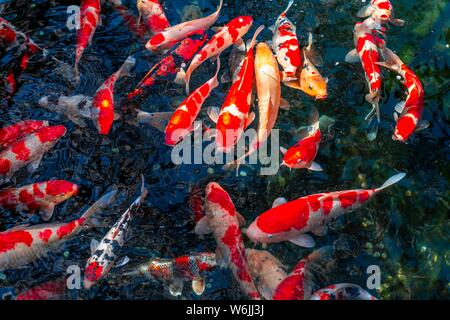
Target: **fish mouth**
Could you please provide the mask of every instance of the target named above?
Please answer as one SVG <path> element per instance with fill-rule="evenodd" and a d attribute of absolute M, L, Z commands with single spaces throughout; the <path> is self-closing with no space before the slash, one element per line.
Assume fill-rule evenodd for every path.
<path fill-rule="evenodd" d="M 326 94 L 322 94 L 324 95 L 317 95 L 315 98 L 315 100 L 324 100 L 329 96 Z"/>

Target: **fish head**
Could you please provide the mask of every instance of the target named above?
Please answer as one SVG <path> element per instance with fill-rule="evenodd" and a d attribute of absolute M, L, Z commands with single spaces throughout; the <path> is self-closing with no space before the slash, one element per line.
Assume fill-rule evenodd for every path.
<path fill-rule="evenodd" d="M 46 187 L 45 191 L 47 195 L 51 197 L 53 203 L 59 203 L 64 201 L 70 198 L 78 193 L 78 186 L 75 184 L 65 180 L 51 180 L 46 183 Z"/>
<path fill-rule="evenodd" d="M 246 234 L 247 236 L 252 242 L 257 243 L 268 243 L 277 242 L 272 239 L 274 239 L 274 235 L 266 233 L 259 228 L 257 224 L 258 219 L 251 223 L 251 224 L 246 230 Z"/>
<path fill-rule="evenodd" d="M 393 136 L 392 135 L 393 140 L 399 141 L 401 142 L 405 142 L 414 131 L 416 127 L 416 125 L 414 122 L 413 118 L 412 118 L 408 116 L 403 116 L 398 119 Z"/>
<path fill-rule="evenodd" d="M 250 28 L 253 22 L 253 18 L 250 16 L 239 16 L 230 21 L 227 25 L 230 31 L 231 30 L 238 31 L 240 35 L 241 36 L 247 32 Z M 231 32 L 229 32 L 233 34 L 235 33 Z"/>
<path fill-rule="evenodd" d="M 185 137 L 190 133 L 189 129 L 191 125 L 191 119 L 190 115 L 186 112 L 182 110 L 177 110 L 172 116 L 165 130 L 165 145 L 173 146 L 180 142 Z"/>
<path fill-rule="evenodd" d="M 379 21 L 382 23 L 388 23 L 391 19 L 393 15 L 393 7 L 390 1 L 385 0 L 381 0 L 373 4 L 375 6 L 375 10 L 372 16 L 375 20 Z"/>
<path fill-rule="evenodd" d="M 303 156 L 301 148 L 296 146 L 289 149 L 286 152 L 283 159 L 282 165 L 292 169 L 297 169 L 304 168 L 307 163 L 307 162 L 303 160 Z"/>
<path fill-rule="evenodd" d="M 216 137 L 215 135 L 216 150 L 223 153 L 227 153 L 231 151 L 239 139 L 243 132 L 242 126 L 243 120 L 243 113 L 241 113 L 235 104 L 230 104 L 229 106 L 222 109 L 223 111 L 219 116 L 216 126 Z"/>
<path fill-rule="evenodd" d="M 36 134 L 39 139 L 41 143 L 49 142 L 53 142 L 65 135 L 66 131 L 67 131 L 65 127 L 61 125 L 57 125 L 59 126 L 51 126 L 45 127 L 37 131 Z"/>
<path fill-rule="evenodd" d="M 98 261 L 94 260 L 92 261 L 88 261 L 87 266 L 86 266 L 84 275 L 83 284 L 85 289 L 89 289 L 103 276 L 105 272 L 105 269 Z"/>
<path fill-rule="evenodd" d="M 313 66 L 311 62 L 305 60 L 305 65 L 301 72 L 300 78 L 301 90 L 311 97 L 315 97 L 316 100 L 321 100 L 326 99 L 328 95 L 327 92 L 327 80 L 321 76 L 317 69 Z"/>
<path fill-rule="evenodd" d="M 220 216 L 224 213 L 228 215 L 235 216 L 236 212 L 235 207 L 229 195 L 217 182 L 212 182 L 207 185 L 205 192 L 206 197 L 205 198 L 205 212 L 207 216 L 213 216 L 220 215 Z"/>

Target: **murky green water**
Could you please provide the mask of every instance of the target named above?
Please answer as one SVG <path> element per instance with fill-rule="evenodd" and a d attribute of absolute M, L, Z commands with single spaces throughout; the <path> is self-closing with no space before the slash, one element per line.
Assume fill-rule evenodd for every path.
<path fill-rule="evenodd" d="M 230 194 L 237 208 L 249 221 L 270 207 L 275 198 L 283 196 L 290 200 L 313 193 L 379 185 L 397 171 L 407 172 L 406 178 L 361 209 L 332 223 L 329 234 L 321 238 L 315 237 L 318 247 L 332 243 L 342 254 L 336 268 L 322 276 L 318 285 L 352 281 L 365 287 L 367 265 L 379 265 L 382 273 L 382 290 L 370 292 L 383 299 L 449 299 L 449 213 L 450 105 L 449 81 L 450 5 L 445 0 L 393 1 L 397 17 L 407 20 L 404 27 L 392 27 L 388 32 L 388 47 L 396 51 L 421 79 L 425 90 L 425 119 L 432 123 L 428 129 L 414 135 L 408 145 L 391 140 L 394 125 L 393 108 L 402 96 L 403 89 L 393 74 L 386 73 L 383 85 L 382 123 L 377 140 L 369 143 L 364 134 L 364 117 L 370 109 L 364 98 L 366 86 L 361 66 L 343 63 L 345 54 L 354 47 L 352 31 L 362 1 L 297 1 L 289 12 L 289 17 L 297 26 L 297 33 L 302 44 L 306 44 L 308 31 L 314 32 L 316 50 L 323 59 L 322 74 L 329 77 L 329 98 L 324 101 L 314 101 L 298 91 L 283 87 L 283 96 L 295 107 L 288 111 L 281 111 L 276 127 L 281 129 L 282 145 L 292 145 L 292 130 L 305 125 L 311 106 L 316 106 L 321 114 L 333 118 L 336 123 L 322 141 L 317 159 L 324 169 L 322 174 L 283 168 L 274 176 L 261 176 L 255 167 L 242 167 L 241 176 L 221 170 L 221 166 L 192 165 L 174 166 L 171 161 L 169 147 L 163 145 L 163 135 L 154 128 L 144 126 L 134 127 L 120 121 L 116 122 L 111 134 L 106 137 L 98 136 L 94 127 L 79 129 L 65 117 L 40 108 L 37 103 L 40 97 L 51 93 L 92 95 L 106 78 L 117 69 L 129 54 L 137 52 L 138 62 L 134 78 L 121 79 L 115 88 L 118 102 L 159 58 L 140 52 L 143 48 L 129 32 L 117 12 L 107 5 L 102 8 L 103 25 L 98 28 L 91 47 L 85 52 L 81 65 L 82 79 L 80 86 L 73 87 L 53 72 L 55 65 L 45 60 L 32 60 L 30 67 L 20 79 L 19 89 L 11 101 L 1 100 L 0 121 L 1 126 L 25 119 L 44 119 L 68 127 L 68 133 L 46 157 L 34 175 L 18 174 L 14 182 L 21 185 L 53 178 L 67 179 L 80 185 L 82 190 L 77 197 L 58 205 L 53 221 L 68 221 L 78 216 L 87 203 L 91 203 L 113 185 L 132 189 L 121 197 L 122 205 L 103 218 L 107 226 L 80 235 L 47 257 L 25 268 L 0 274 L 0 291 L 20 290 L 63 275 L 68 265 L 77 264 L 83 267 L 90 254 L 89 244 L 92 237 L 100 239 L 130 201 L 141 172 L 145 174 L 149 195 L 135 220 L 123 252 L 131 258 L 131 266 L 151 257 L 172 257 L 191 252 L 215 250 L 213 238 L 199 239 L 192 231 L 194 226 L 189 201 L 189 187 L 197 183 L 203 189 L 209 181 L 219 182 Z M 66 29 L 67 7 L 72 1 L 36 1 L 0 1 L 1 14 L 58 58 L 71 64 L 74 59 L 75 32 Z M 114 269 L 110 276 L 90 291 L 70 292 L 69 298 L 124 299 L 172 299 L 167 290 L 158 282 L 122 279 Z M 246 14 L 254 16 L 254 25 L 245 38 L 249 38 L 260 24 L 271 26 L 288 1 L 226 1 L 217 25 L 221 25 L 238 15 Z M 147 111 L 171 111 L 183 98 L 183 88 L 171 83 L 159 83 L 141 108 Z M 221 269 L 214 272 L 208 279 L 207 290 L 199 299 L 244 298 L 229 272 Z M 288 243 L 269 245 L 269 250 L 290 268 L 310 251 Z M 179 23 L 186 1 L 168 0 L 165 4 L 167 15 L 172 24 Z M 192 83 L 196 86 L 210 77 L 216 67 L 206 62 L 196 73 Z M 220 85 L 205 105 L 220 105 L 229 85 Z M 16 216 L 2 210 L 1 231 L 18 224 Z M 197 0 L 203 16 L 213 11 L 216 2 Z M 1 75 L 14 60 L 10 56 L 1 60 Z M 185 288 L 182 298 L 198 299 L 189 289 Z M 271 40 L 271 32 L 266 29 L 258 39 Z M 131 9 L 135 1 L 124 1 Z M 200 117 L 207 119 L 203 110 Z"/>

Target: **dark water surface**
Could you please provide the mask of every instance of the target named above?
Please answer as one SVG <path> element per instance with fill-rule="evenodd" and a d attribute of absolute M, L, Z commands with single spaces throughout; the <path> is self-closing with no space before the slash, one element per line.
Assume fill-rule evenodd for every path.
<path fill-rule="evenodd" d="M 431 123 L 429 128 L 414 135 L 409 144 L 402 144 L 391 139 L 395 123 L 392 116 L 395 104 L 403 98 L 403 88 L 392 73 L 384 72 L 381 128 L 375 142 L 367 142 L 364 131 L 364 118 L 370 107 L 364 100 L 366 86 L 361 66 L 343 63 L 345 54 L 354 47 L 352 30 L 362 1 L 297 0 L 287 15 L 296 25 L 301 44 L 306 45 L 308 30 L 314 33 L 316 50 L 323 60 L 320 72 L 329 78 L 329 98 L 324 101 L 315 101 L 298 91 L 283 86 L 283 97 L 291 102 L 292 110 L 280 112 L 276 127 L 281 129 L 281 141 L 284 146 L 293 145 L 292 130 L 305 125 L 312 105 L 316 106 L 321 114 L 333 118 L 336 123 L 324 137 L 316 160 L 324 167 L 323 173 L 283 168 L 274 176 L 261 176 L 257 167 L 243 167 L 239 177 L 232 171 L 222 171 L 220 166 L 192 165 L 175 166 L 171 161 L 169 147 L 165 146 L 163 134 L 149 126 L 133 127 L 121 121 L 115 122 L 112 132 L 106 137 L 98 135 L 95 127 L 79 128 L 64 116 L 40 108 L 37 102 L 41 97 L 52 93 L 70 95 L 81 93 L 92 96 L 102 82 L 121 65 L 128 55 L 137 53 L 138 63 L 133 76 L 120 79 L 115 88 L 117 104 L 159 58 L 147 53 L 128 30 L 119 14 L 107 4 L 102 5 L 102 25 L 98 27 L 91 45 L 85 52 L 80 65 L 82 76 L 80 85 L 75 87 L 54 71 L 57 66 L 53 61 L 36 57 L 20 78 L 18 91 L 10 101 L 2 99 L 0 111 L 0 126 L 26 119 L 43 119 L 68 127 L 68 132 L 46 156 L 38 170 L 32 174 L 21 172 L 12 180 L 17 186 L 52 179 L 67 179 L 82 187 L 79 195 L 58 205 L 52 221 L 68 221 L 75 218 L 102 194 L 115 185 L 123 191 L 117 205 L 102 216 L 105 226 L 81 234 L 44 258 L 22 269 L 0 273 L 0 291 L 22 290 L 62 275 L 68 265 L 77 264 L 83 268 L 90 254 L 89 243 L 93 237 L 100 240 L 135 196 L 140 174 L 144 173 L 149 192 L 146 200 L 132 224 L 131 233 L 122 252 L 131 258 L 130 268 L 150 257 L 173 257 L 192 252 L 215 250 L 213 238 L 199 239 L 192 231 L 194 226 L 189 201 L 189 188 L 197 183 L 202 189 L 211 181 L 219 182 L 230 194 L 238 210 L 249 222 L 269 208 L 275 198 L 282 196 L 289 200 L 319 192 L 378 186 L 397 171 L 407 172 L 406 178 L 359 210 L 334 222 L 325 237 L 315 237 L 318 246 L 334 245 L 341 254 L 336 266 L 317 280 L 319 287 L 340 282 L 352 282 L 365 287 L 367 265 L 379 265 L 382 273 L 382 289 L 370 292 L 382 299 L 448 299 L 450 286 L 449 215 L 450 101 L 449 82 L 450 4 L 444 0 L 393 1 L 397 17 L 407 21 L 404 27 L 392 27 L 388 32 L 388 44 L 421 78 L 425 91 L 425 119 Z M 73 64 L 76 43 L 75 32 L 66 29 L 67 6 L 78 1 L 2 1 L 0 7 L 2 15 L 60 60 Z M 124 299 L 173 299 L 161 283 L 120 277 L 120 271 L 114 269 L 109 277 L 89 291 L 71 292 L 69 298 Z M 238 15 L 251 14 L 256 22 L 244 39 L 249 39 L 260 23 L 270 27 L 289 1 L 249 1 L 226 0 L 217 25 L 221 25 Z M 220 269 L 210 275 L 205 293 L 198 298 L 186 284 L 182 298 L 205 299 L 244 298 L 228 270 Z M 173 110 L 184 97 L 184 89 L 176 84 L 159 83 L 141 108 L 149 112 Z M 286 242 L 268 246 L 269 250 L 290 268 L 311 251 Z M 168 0 L 164 2 L 168 18 L 173 25 L 180 21 L 188 1 Z M 212 63 L 204 63 L 194 74 L 192 88 L 210 78 L 216 68 Z M 221 104 L 230 84 L 221 84 L 204 106 Z M 18 225 L 17 216 L 3 210 L 0 231 Z M 201 15 L 211 14 L 218 1 L 197 0 Z M 10 55 L 1 59 L 1 77 L 14 59 Z M 271 40 L 271 32 L 267 29 L 260 35 L 259 40 Z M 224 66 L 229 53 L 229 49 L 221 58 Z M 134 1 L 124 1 L 134 11 Z M 206 111 L 199 116 L 206 121 Z"/>

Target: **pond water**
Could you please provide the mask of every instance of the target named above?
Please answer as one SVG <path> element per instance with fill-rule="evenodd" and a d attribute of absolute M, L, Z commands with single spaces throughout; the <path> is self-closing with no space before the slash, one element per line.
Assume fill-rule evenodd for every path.
<path fill-rule="evenodd" d="M 171 148 L 164 144 L 164 135 L 149 125 L 132 126 L 121 120 L 116 121 L 109 135 L 101 136 L 92 124 L 85 128 L 79 128 L 65 116 L 41 108 L 37 100 L 48 94 L 84 94 L 92 96 L 105 79 L 119 68 L 128 55 L 135 54 L 138 62 L 132 76 L 119 79 L 115 89 L 117 110 L 122 110 L 125 96 L 161 57 L 150 54 L 128 29 L 119 13 L 106 3 L 102 7 L 102 23 L 80 62 L 81 82 L 76 86 L 56 72 L 59 63 L 41 56 L 33 57 L 18 81 L 18 89 L 11 99 L 1 98 L 0 127 L 26 119 L 42 119 L 67 126 L 68 132 L 46 156 L 35 173 L 19 172 L 9 185 L 21 185 L 52 179 L 65 179 L 80 185 L 80 194 L 57 206 L 52 222 L 72 220 L 104 193 L 115 186 L 122 191 L 116 205 L 102 216 L 103 226 L 82 233 L 36 262 L 20 269 L 0 272 L 0 291 L 14 293 L 63 275 L 69 265 L 78 265 L 83 268 L 89 256 L 91 238 L 100 239 L 136 196 L 141 174 L 145 176 L 148 195 L 134 219 L 122 253 L 130 258 L 128 269 L 152 257 L 170 258 L 189 253 L 216 250 L 213 237 L 201 239 L 193 233 L 194 224 L 190 201 L 190 190 L 194 185 L 203 190 L 209 181 L 219 182 L 229 193 L 238 211 L 250 222 L 258 215 L 270 208 L 274 199 L 284 197 L 290 200 L 320 192 L 379 186 L 395 172 L 407 172 L 407 177 L 360 209 L 333 222 L 326 236 L 314 237 L 318 247 L 333 245 L 339 253 L 339 258 L 331 269 L 322 271 L 316 286 L 323 287 L 333 283 L 350 282 L 365 287 L 368 265 L 379 265 L 381 272 L 381 289 L 369 291 L 380 299 L 449 299 L 450 282 L 449 219 L 450 100 L 449 83 L 450 5 L 446 0 L 393 1 L 397 17 L 406 20 L 404 27 L 391 27 L 388 31 L 388 44 L 421 79 L 425 92 L 424 119 L 430 122 L 429 128 L 414 134 L 407 145 L 392 140 L 394 106 L 403 96 L 404 89 L 393 73 L 384 72 L 381 107 L 382 121 L 376 140 L 370 143 L 365 136 L 364 119 L 371 107 L 365 102 L 366 85 L 361 65 L 344 63 L 345 53 L 354 48 L 352 31 L 357 18 L 356 13 L 365 3 L 361 1 L 311 0 L 295 2 L 288 15 L 295 24 L 301 45 L 306 46 L 308 32 L 313 32 L 315 50 L 323 61 L 319 71 L 329 78 L 327 100 L 316 101 L 301 92 L 282 86 L 282 96 L 292 104 L 289 111 L 281 110 L 275 127 L 280 129 L 281 144 L 287 146 L 295 142 L 292 131 L 306 124 L 312 106 L 334 120 L 334 125 L 325 133 L 316 159 L 323 167 L 323 173 L 281 168 L 276 175 L 261 176 L 257 166 L 242 166 L 239 172 L 222 170 L 220 165 L 174 165 L 171 160 Z M 60 60 L 73 65 L 76 41 L 75 31 L 67 28 L 67 7 L 77 1 L 10 1 L 0 0 L 0 14 Z M 110 275 L 90 290 L 74 290 L 66 295 L 71 299 L 174 299 L 162 283 L 138 278 L 126 279 L 120 276 L 122 270 L 113 269 Z M 271 26 L 287 5 L 287 1 L 258 0 L 226 0 L 216 26 L 222 25 L 238 15 L 252 15 L 255 21 L 244 39 L 248 40 L 259 25 Z M 208 276 L 205 293 L 198 298 L 186 284 L 181 299 L 246 299 L 227 269 L 218 269 Z M 167 81 L 156 84 L 139 107 L 148 112 L 173 111 L 185 96 L 183 87 Z M 175 24 L 186 18 L 207 15 L 214 11 L 218 1 L 196 1 L 162 0 L 170 23 Z M 312 250 L 284 242 L 266 247 L 290 269 Z M 230 84 L 220 85 L 206 102 L 199 117 L 207 121 L 206 106 L 221 106 Z M 196 87 L 211 77 L 215 70 L 215 63 L 204 63 L 193 75 L 191 87 Z M 14 213 L 1 210 L 0 231 L 22 223 Z M 2 76 L 16 62 L 12 53 L 2 55 L 0 70 Z M 273 36 L 267 27 L 257 39 L 268 41 Z M 230 49 L 222 55 L 222 73 L 225 69 Z M 122 1 L 136 14 L 135 1 Z M 245 245 L 261 249 L 261 245 L 254 246 L 244 235 Z"/>

